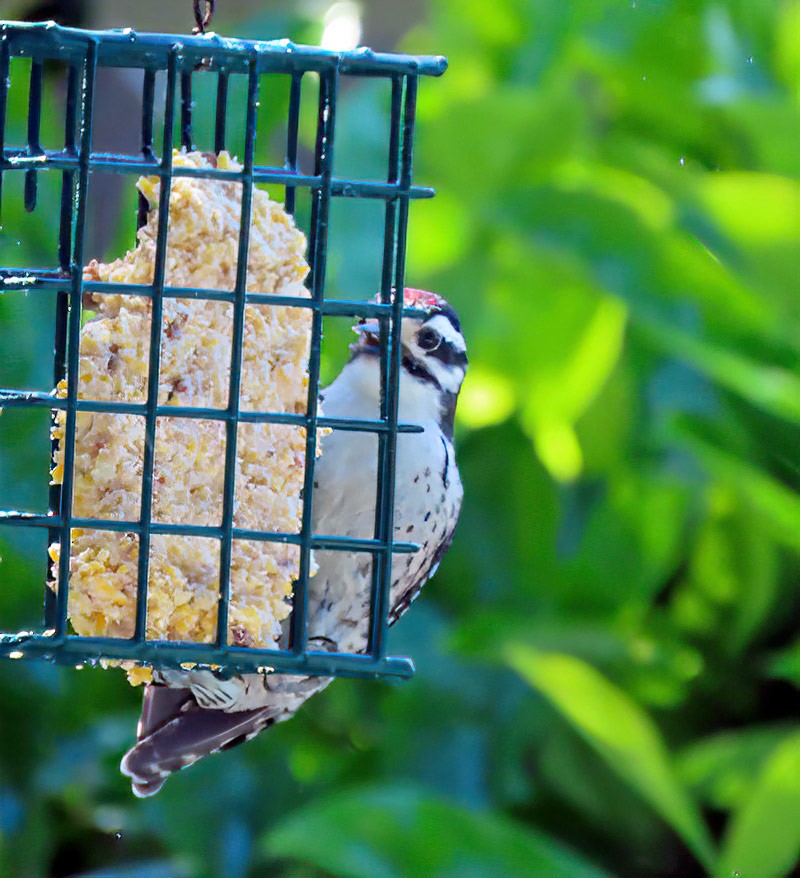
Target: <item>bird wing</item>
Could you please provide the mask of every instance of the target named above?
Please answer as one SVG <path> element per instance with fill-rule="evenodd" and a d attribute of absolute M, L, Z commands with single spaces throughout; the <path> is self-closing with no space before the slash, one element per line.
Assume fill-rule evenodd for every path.
<path fill-rule="evenodd" d="M 267 707 L 232 713 L 201 708 L 194 699 L 190 689 L 172 689 L 162 685 L 150 684 L 145 689 L 137 743 L 124 757 L 120 766 L 122 773 L 131 778 L 133 791 L 139 798 L 156 794 L 170 774 L 212 753 L 229 748 L 253 737 L 278 719 L 273 708 Z"/>
<path fill-rule="evenodd" d="M 463 490 L 454 507 L 454 514 L 451 527 L 444 536 L 436 550 L 431 556 L 426 567 L 398 597 L 391 609 L 388 616 L 388 624 L 392 625 L 402 617 L 419 594 L 424 586 L 435 574 L 445 555 L 451 546 L 453 541 L 459 518 L 463 497 Z M 452 476 L 458 479 L 458 472 L 451 472 L 451 458 L 448 449 L 448 443 L 443 437 L 442 442 L 444 450 L 444 467 L 441 475 L 443 483 L 447 487 Z"/>
<path fill-rule="evenodd" d="M 137 742 L 124 756 L 120 766 L 122 773 L 131 778 L 133 791 L 138 797 L 147 797 L 159 791 L 169 775 L 213 753 L 226 750 L 251 739 L 261 731 L 275 723 L 289 718 L 310 697 L 327 686 L 332 678 L 274 674 L 265 678 L 260 675 L 248 675 L 238 678 L 244 686 L 257 680 L 264 699 L 263 705 L 244 710 L 223 710 L 200 706 L 193 688 L 175 688 L 158 683 L 147 684 L 144 691 L 142 712 L 137 732 Z"/>
<path fill-rule="evenodd" d="M 455 524 L 446 535 L 436 551 L 432 555 L 427 568 L 405 591 L 401 593 L 390 611 L 388 617 L 388 625 L 393 625 L 402 617 L 419 594 L 424 586 L 435 574 L 444 556 L 452 544 L 456 528 Z"/>

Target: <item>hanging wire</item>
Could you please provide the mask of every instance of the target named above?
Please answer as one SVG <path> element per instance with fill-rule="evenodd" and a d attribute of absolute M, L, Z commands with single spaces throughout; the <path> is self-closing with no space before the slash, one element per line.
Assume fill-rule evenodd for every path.
<path fill-rule="evenodd" d="M 210 23 L 215 10 L 215 0 L 193 0 L 194 14 L 196 25 L 191 32 L 194 34 L 202 34 Z"/>

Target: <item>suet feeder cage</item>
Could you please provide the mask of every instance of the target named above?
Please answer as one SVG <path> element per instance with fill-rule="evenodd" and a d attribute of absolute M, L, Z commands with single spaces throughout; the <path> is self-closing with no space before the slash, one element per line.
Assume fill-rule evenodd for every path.
<path fill-rule="evenodd" d="M 48 174 L 60 183 L 60 219 L 50 265 L 0 268 L 0 295 L 24 291 L 30 303 L 55 308 L 53 386 L 66 379 L 66 395 L 15 388 L 0 388 L 0 408 L 65 411 L 63 483 L 49 487 L 49 508 L 30 511 L 0 508 L 0 526 L 10 541 L 19 528 L 45 529 L 50 543 L 60 545 L 57 594 L 45 587 L 42 630 L 0 634 L 0 657 L 74 664 L 111 660 L 164 668 L 199 665 L 234 674 L 270 669 L 286 673 L 332 676 L 411 676 L 411 659 L 386 655 L 386 634 L 392 557 L 419 548 L 393 539 L 394 461 L 398 433 L 421 431 L 419 425 L 397 422 L 400 357 L 399 329 L 404 312 L 403 287 L 409 200 L 433 196 L 432 190 L 412 184 L 412 147 L 419 76 L 439 76 L 447 66 L 444 58 L 381 54 L 364 49 L 338 53 L 281 41 L 251 42 L 209 34 L 180 36 L 136 33 L 130 29 L 96 32 L 43 24 L 0 23 L 0 182 L 22 174 L 25 210 L 37 210 L 37 184 Z M 167 217 L 172 179 L 190 175 L 242 183 L 237 282 L 231 291 L 178 288 L 165 284 Z M 207 299 L 230 303 L 234 311 L 228 408 L 162 406 L 158 399 L 162 308 L 168 298 Z M 88 197 L 93 174 L 153 175 L 161 180 L 153 284 L 121 284 L 84 279 Z M 219 602 L 215 642 L 201 643 L 146 639 L 148 547 L 155 534 L 199 536 L 220 541 Z M 228 438 L 220 526 L 163 523 L 153 518 L 153 446 L 159 417 L 214 419 L 224 423 Z M 295 425 L 306 429 L 302 524 L 297 534 L 237 529 L 233 516 L 237 426 L 244 422 Z M 84 296 L 95 293 L 144 296 L 152 300 L 147 399 L 140 403 L 85 399 L 78 393 L 79 349 Z M 239 411 L 243 317 L 247 303 L 306 308 L 312 312 L 307 413 Z M 80 517 L 73 514 L 76 417 L 81 412 L 135 414 L 144 419 L 145 437 L 139 518 L 131 520 Z M 68 623 L 71 532 L 76 528 L 134 534 L 139 540 L 135 632 L 127 638 L 77 636 Z M 252 648 L 228 642 L 231 543 L 236 538 L 298 545 L 300 573 L 294 586 L 288 645 L 284 648 Z M 322 428 L 376 433 L 378 446 L 377 506 L 373 539 L 354 539 L 311 532 L 317 433 Z M 311 552 L 316 550 L 369 553 L 373 557 L 369 649 L 364 655 L 309 650 L 306 619 Z M 252 192 L 259 182 L 285 187 L 285 209 L 293 214 L 298 191 L 306 190 L 310 201 L 308 298 L 260 295 L 246 290 L 246 268 Z M 325 315 L 378 318 L 382 327 L 380 417 L 372 421 L 318 416 L 322 321 Z M 332 199 L 373 199 L 384 204 L 385 224 L 380 295 L 376 302 L 350 301 L 325 297 L 329 213 Z M 337 96 L 341 80 L 353 77 L 381 78 L 392 91 L 386 182 L 337 177 L 334 160 Z M 128 155 L 93 150 L 95 84 L 102 67 L 142 71 L 141 140 Z M 273 166 L 256 164 L 257 106 L 270 98 L 270 85 L 279 76 L 289 83 L 284 164 Z M 244 131 L 241 171 L 173 166 L 173 145 L 193 149 L 193 127 L 201 117 L 213 133 L 213 152 L 224 151 L 233 132 Z M 40 141 L 44 72 L 55 63 L 65 71 L 63 148 L 45 149 Z M 27 143 L 6 143 L 8 99 L 20 80 L 14 69 L 21 58 L 28 72 Z M 311 79 L 318 89 L 313 167 L 300 168 L 298 144 L 301 93 Z M 242 118 L 235 118 L 228 95 L 234 85 L 246 91 Z M 210 100 L 199 101 L 193 87 L 199 77 L 213 83 Z M 20 351 L 20 357 L 50 357 L 50 351 Z M 0 564 L 0 589 L 13 587 Z M 26 479 L 47 479 L 47 471 L 25 474 Z M 50 577 L 50 561 L 42 557 L 42 573 Z M 3 338 L 3 346 L 22 344 L 20 339 Z M 180 143 L 173 143 L 175 122 L 179 122 Z"/>

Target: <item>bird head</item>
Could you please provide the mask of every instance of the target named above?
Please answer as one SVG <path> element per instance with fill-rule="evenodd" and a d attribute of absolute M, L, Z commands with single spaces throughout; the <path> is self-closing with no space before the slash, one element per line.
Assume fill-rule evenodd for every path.
<path fill-rule="evenodd" d="M 400 393 L 401 407 L 406 408 L 432 406 L 443 416 L 442 421 L 451 424 L 456 402 L 467 368 L 466 346 L 458 314 L 440 295 L 407 287 L 404 291 L 404 307 L 417 309 L 422 314 L 403 317 L 401 327 L 401 366 Z M 358 341 L 350 346 L 353 360 L 370 358 L 379 364 L 381 327 L 377 319 L 362 318 L 353 328 L 359 335 Z"/>

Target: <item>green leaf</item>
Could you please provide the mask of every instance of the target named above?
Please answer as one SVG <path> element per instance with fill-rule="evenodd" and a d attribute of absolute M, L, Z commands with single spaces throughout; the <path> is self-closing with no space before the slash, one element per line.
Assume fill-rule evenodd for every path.
<path fill-rule="evenodd" d="M 787 680 L 800 688 L 800 639 L 792 645 L 770 657 L 767 666 L 767 676 L 774 678 Z"/>
<path fill-rule="evenodd" d="M 736 814 L 724 842 L 716 874 L 723 875 L 735 873 L 743 878 L 779 878 L 789 873 L 796 864 L 800 851 L 800 731 L 787 738 L 773 753 L 756 782 L 749 796 Z"/>
<path fill-rule="evenodd" d="M 741 396 L 762 409 L 795 424 L 800 423 L 800 377 L 786 369 L 753 361 L 735 352 L 713 344 L 672 327 L 641 320 L 639 326 L 651 341 L 670 354 L 687 360 L 728 389 Z"/>
<path fill-rule="evenodd" d="M 487 812 L 471 812 L 430 795 L 424 788 L 393 786 L 348 790 L 313 803 L 293 813 L 264 837 L 263 849 L 268 856 L 294 859 L 316 866 L 328 874 L 350 878 L 476 878 L 491 875 L 495 878 L 564 878 L 599 878 L 606 874 L 546 835 L 524 829 L 511 821 Z"/>
<path fill-rule="evenodd" d="M 675 775 L 665 744 L 650 717 L 625 693 L 606 680 L 600 673 L 579 659 L 563 654 L 538 652 L 524 645 L 510 645 L 507 650 L 507 658 L 511 666 L 527 681 L 547 698 L 614 770 L 674 828 L 701 862 L 708 867 L 714 858 L 713 846 L 708 832 L 695 805 Z"/>
<path fill-rule="evenodd" d="M 774 537 L 794 550 L 800 550 L 800 501 L 797 494 L 761 470 L 740 458 L 720 449 L 686 429 L 680 428 L 684 441 L 697 455 L 706 467 L 716 476 L 732 486 L 758 515 L 763 523 L 769 527 Z"/>
<path fill-rule="evenodd" d="M 721 811 L 733 810 L 750 798 L 754 782 L 767 760 L 775 749 L 795 728 L 788 724 L 752 725 L 735 731 L 727 731 L 696 740 L 676 754 L 676 770 L 684 783 L 703 804 Z"/>
<path fill-rule="evenodd" d="M 604 662 L 623 661 L 628 657 L 627 646 L 624 640 L 601 621 L 590 621 L 558 614 L 542 613 L 532 617 L 514 611 L 482 607 L 479 611 L 466 614 L 461 622 L 453 628 L 450 643 L 451 649 L 463 656 L 499 662 L 503 660 L 505 647 L 509 642 L 523 643 L 542 651 L 568 651 L 590 661 Z"/>
<path fill-rule="evenodd" d="M 147 860 L 117 866 L 109 868 L 105 867 L 101 870 L 82 873 L 81 878 L 186 878 L 189 873 L 185 864 L 172 862 L 168 860 Z"/>
<path fill-rule="evenodd" d="M 777 241 L 797 242 L 800 230 L 796 221 L 796 211 L 800 194 L 800 186 L 793 180 L 775 175 L 731 172 L 724 174 L 714 174 L 704 177 L 701 188 L 700 196 L 724 231 L 734 239 L 750 246 L 767 242 L 771 244 Z"/>
<path fill-rule="evenodd" d="M 621 355 L 626 319 L 626 309 L 615 299 L 607 298 L 599 301 L 581 338 L 573 348 L 569 359 L 559 371 L 557 379 L 548 383 L 545 379 L 529 397 L 523 411 L 523 424 L 532 435 L 540 458 L 554 476 L 561 481 L 571 481 L 581 473 L 583 458 L 574 430 L 574 423 L 583 414 L 609 378 Z"/>
<path fill-rule="evenodd" d="M 604 851 L 612 851 L 616 848 L 625 851 L 627 861 L 639 863 L 638 875 L 657 875 L 663 866 L 663 852 L 676 845 L 670 829 L 651 808 L 641 807 L 641 801 L 636 792 L 603 761 L 597 758 L 596 752 L 565 723 L 559 723 L 558 727 L 550 731 L 542 746 L 539 762 L 541 775 L 549 795 L 554 794 L 580 815 L 590 831 L 600 831 Z"/>

